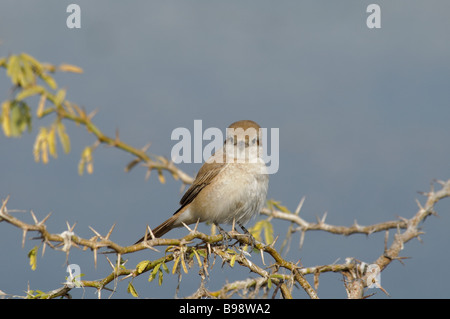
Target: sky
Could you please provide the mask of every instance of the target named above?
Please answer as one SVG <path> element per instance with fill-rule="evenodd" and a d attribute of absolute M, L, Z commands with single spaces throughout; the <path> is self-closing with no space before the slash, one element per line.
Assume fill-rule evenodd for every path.
<path fill-rule="evenodd" d="M 432 179 L 450 179 L 450 89 L 449 2 L 444 0 L 420 1 L 200 1 L 76 1 L 81 9 L 81 29 L 69 29 L 66 24 L 68 1 L 16 1 L 2 1 L 0 8 L 0 57 L 25 52 L 44 62 L 55 64 L 70 63 L 83 68 L 84 74 L 56 74 L 55 78 L 60 87 L 67 89 L 67 98 L 90 111 L 98 110 L 93 122 L 106 134 L 113 136 L 118 129 L 121 139 L 137 148 L 152 143 L 148 152 L 169 157 L 174 143 L 170 138 L 173 130 L 182 127 L 193 130 L 195 120 L 202 120 L 203 128 L 216 127 L 223 129 L 236 120 L 253 119 L 264 128 L 279 128 L 279 170 L 270 176 L 268 195 L 293 211 L 302 197 L 306 197 L 301 216 L 312 223 L 326 212 L 329 224 L 350 225 L 356 220 L 364 225 L 413 216 L 417 210 L 416 200 L 426 200 L 417 192 L 429 190 Z M 66 156 L 59 147 L 59 156 L 45 165 L 34 162 L 32 148 L 39 127 L 50 123 L 52 119 L 34 119 L 33 130 L 20 138 L 10 138 L 0 135 L 0 198 L 10 197 L 7 208 L 34 212 L 40 219 L 52 212 L 46 226 L 53 233 L 60 233 L 67 229 L 66 222 L 76 223 L 75 234 L 88 238 L 92 236 L 89 225 L 103 235 L 116 223 L 111 239 L 123 245 L 131 244 L 143 234 L 147 224 L 154 227 L 169 217 L 178 207 L 181 184 L 166 175 L 167 184 L 160 184 L 155 174 L 145 181 L 145 168 L 138 167 L 126 174 L 123 169 L 133 158 L 122 151 L 102 146 L 94 152 L 94 174 L 78 176 L 77 167 L 83 147 L 95 143 L 94 138 L 82 127 L 67 123 L 72 149 Z M 450 202 L 448 198 L 435 206 L 439 217 L 429 217 L 422 226 L 422 242 L 414 240 L 406 244 L 401 255 L 412 259 L 392 263 L 381 275 L 381 284 L 393 298 L 449 298 L 448 290 Z M 27 288 L 48 291 L 59 287 L 66 275 L 66 254 L 47 248 L 44 257 L 39 254 L 35 272 L 29 268 L 27 252 L 40 242 L 29 235 L 25 247 L 21 247 L 22 230 L 0 222 L 0 291 L 21 296 Z M 300 260 L 304 266 L 341 263 L 349 256 L 370 263 L 383 253 L 385 234 L 340 236 L 319 232 L 307 233 L 302 250 L 298 248 L 299 233 L 295 234 L 287 259 Z M 100 258 L 95 269 L 92 253 L 74 248 L 67 261 L 79 265 L 87 280 L 105 277 L 111 270 L 105 258 Z M 161 288 L 143 276 L 134 279 L 133 283 L 142 298 L 174 298 L 177 276 L 167 275 Z M 320 277 L 319 298 L 346 298 L 341 275 L 325 274 Z M 213 276 L 207 283 L 209 290 L 219 289 L 224 282 L 244 279 L 255 275 L 216 265 Z M 194 269 L 184 277 L 177 296 L 189 296 L 198 287 L 199 277 Z M 377 3 L 381 9 L 381 29 L 367 28 L 367 5 Z M 9 98 L 11 84 L 3 69 L 0 75 L 0 101 Z M 118 283 L 115 295 L 103 291 L 102 298 L 129 298 L 126 280 Z M 130 269 L 142 260 L 156 258 L 153 252 L 144 251 L 127 257 Z M 75 298 L 97 298 L 94 289 L 72 289 Z M 201 164 L 184 163 L 179 167 L 194 177 Z M 275 220 L 275 235 L 283 236 L 290 224 Z M 29 213 L 18 213 L 24 220 L 31 221 Z M 304 292 L 297 291 L 295 298 L 308 298 Z M 184 236 L 185 230 L 175 230 L 173 236 Z M 379 289 L 373 298 L 387 298 Z"/>

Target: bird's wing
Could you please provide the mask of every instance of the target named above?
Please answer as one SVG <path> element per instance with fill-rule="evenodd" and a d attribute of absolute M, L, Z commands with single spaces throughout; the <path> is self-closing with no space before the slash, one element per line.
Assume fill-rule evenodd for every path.
<path fill-rule="evenodd" d="M 181 199 L 180 203 L 183 207 L 191 203 L 202 190 L 205 187 L 213 181 L 213 180 L 222 170 L 225 167 L 226 163 L 217 163 L 213 162 L 211 163 L 205 163 L 200 169 L 193 183 L 189 188 Z"/>

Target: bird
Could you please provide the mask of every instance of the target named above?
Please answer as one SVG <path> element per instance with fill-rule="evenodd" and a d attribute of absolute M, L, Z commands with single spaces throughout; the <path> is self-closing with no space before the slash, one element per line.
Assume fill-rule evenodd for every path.
<path fill-rule="evenodd" d="M 175 228 L 200 222 L 204 222 L 216 225 L 222 233 L 221 224 L 232 224 L 237 223 L 244 231 L 248 233 L 244 226 L 251 219 L 258 214 L 265 204 L 268 189 L 269 177 L 267 168 L 262 158 L 262 144 L 259 124 L 250 120 L 240 120 L 229 125 L 223 147 L 218 150 L 202 165 L 193 182 L 180 200 L 180 206 L 171 217 L 155 228 L 151 232 L 155 238 L 159 238 Z M 135 243 L 139 243 L 147 239 L 147 234 Z"/>

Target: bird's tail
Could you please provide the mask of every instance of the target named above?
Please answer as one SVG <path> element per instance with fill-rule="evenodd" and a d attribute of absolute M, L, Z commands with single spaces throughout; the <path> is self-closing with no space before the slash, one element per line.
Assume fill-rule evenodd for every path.
<path fill-rule="evenodd" d="M 161 237 L 169 231 L 174 228 L 173 225 L 176 220 L 177 220 L 178 216 L 172 216 L 172 217 L 165 221 L 160 225 L 153 229 L 152 232 L 155 238 L 159 238 Z M 144 241 L 145 237 L 146 236 L 144 236 L 135 243 L 136 244 L 140 243 L 140 242 Z M 148 239 L 152 239 L 151 235 L 149 234 L 148 233 L 147 238 Z"/>
<path fill-rule="evenodd" d="M 163 236 L 165 234 L 172 229 L 181 226 L 177 223 L 176 223 L 181 214 L 185 211 L 188 206 L 183 206 L 175 212 L 173 216 L 172 216 L 161 224 L 153 229 L 152 228 L 152 232 L 155 238 L 159 238 Z M 145 236 L 144 236 L 135 243 L 136 244 L 137 244 L 145 240 Z M 151 235 L 147 233 L 147 239 L 152 239 Z"/>

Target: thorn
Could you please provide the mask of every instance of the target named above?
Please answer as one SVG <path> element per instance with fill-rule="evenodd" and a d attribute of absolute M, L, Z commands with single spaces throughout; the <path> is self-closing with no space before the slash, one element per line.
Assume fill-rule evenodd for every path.
<path fill-rule="evenodd" d="M 197 219 L 197 221 L 194 228 L 194 232 L 196 232 L 200 221 L 200 219 Z"/>
<path fill-rule="evenodd" d="M 109 238 L 112 232 L 115 227 L 116 224 L 113 224 L 106 236 L 105 239 L 108 240 L 109 240 Z"/>
<path fill-rule="evenodd" d="M 269 247 L 274 248 L 275 243 L 276 243 L 279 237 L 279 235 L 277 235 L 277 236 L 269 246 Z"/>
<path fill-rule="evenodd" d="M 327 212 L 325 212 L 321 220 L 321 224 L 324 224 L 327 216 Z"/>
<path fill-rule="evenodd" d="M 187 225 L 183 222 L 182 221 L 183 226 L 187 229 L 188 229 L 189 232 L 193 232 L 191 228 L 187 227 L 189 226 Z"/>
<path fill-rule="evenodd" d="M 27 230 L 25 229 L 23 230 L 22 241 L 22 248 L 24 248 L 26 238 Z"/>
<path fill-rule="evenodd" d="M 302 249 L 304 241 L 306 231 L 305 233 L 305 231 L 301 231 L 299 246 L 299 249 Z"/>
<path fill-rule="evenodd" d="M 151 145 L 151 142 L 145 145 L 145 146 L 140 149 L 144 152 L 146 152 L 148 150 Z"/>
<path fill-rule="evenodd" d="M 148 232 L 149 226 L 147 225 L 144 236 L 143 241 L 143 242 L 147 242 L 148 238 Z"/>
<path fill-rule="evenodd" d="M 91 230 L 98 238 L 102 238 L 102 236 L 94 229 L 90 226 L 88 226 Z"/>
<path fill-rule="evenodd" d="M 42 225 L 43 225 L 51 215 L 53 213 L 51 212 L 45 217 L 44 218 L 42 221 L 37 224 Z"/>
<path fill-rule="evenodd" d="M 160 251 L 149 244 L 148 243 L 147 241 L 144 241 L 144 247 L 145 247 L 159 253 Z"/>
<path fill-rule="evenodd" d="M 434 182 L 435 182 L 441 185 L 441 186 L 445 186 L 446 185 L 446 181 L 445 183 L 444 181 L 435 179 Z"/>
<path fill-rule="evenodd" d="M 121 263 L 120 265 L 121 259 L 121 255 L 119 252 L 117 255 L 117 271 L 119 270 Z"/>
<path fill-rule="evenodd" d="M 145 178 L 146 181 L 148 181 L 150 177 L 152 168 L 149 166 L 146 173 Z"/>
<path fill-rule="evenodd" d="M 66 224 L 69 232 L 73 232 L 74 228 L 76 224 L 76 221 L 72 226 L 71 228 L 70 225 L 66 220 Z"/>
<path fill-rule="evenodd" d="M 389 235 L 389 230 L 386 230 L 385 234 L 384 245 L 384 251 L 386 252 L 388 248 L 387 247 Z"/>
<path fill-rule="evenodd" d="M 41 256 L 44 257 L 44 255 L 46 248 L 47 245 L 45 241 L 43 244 L 42 252 Z"/>
<path fill-rule="evenodd" d="M 156 239 L 155 235 L 153 233 L 151 228 L 147 225 L 148 230 L 150 235 L 152 239 Z"/>
<path fill-rule="evenodd" d="M 331 264 L 333 265 L 337 264 L 337 263 L 340 259 L 340 257 L 339 257 Z"/>
<path fill-rule="evenodd" d="M 2 200 L 2 205 L 1 210 L 3 210 L 6 206 L 7 202 L 9 201 L 10 195 L 9 195 L 5 198 L 7 199 Z"/>
<path fill-rule="evenodd" d="M 305 200 L 305 196 L 303 196 L 300 201 L 294 213 L 295 215 L 299 215 L 300 212 L 302 207 Z"/>
<path fill-rule="evenodd" d="M 92 120 L 93 117 L 97 114 L 98 110 L 98 108 L 95 109 L 87 116 L 88 120 Z"/>
<path fill-rule="evenodd" d="M 94 265 L 96 269 L 97 266 L 97 248 L 92 249 L 94 250 Z"/>
<path fill-rule="evenodd" d="M 264 259 L 263 249 L 260 249 L 260 253 L 263 265 L 266 265 Z"/>
<path fill-rule="evenodd" d="M 113 270 L 115 269 L 115 267 L 108 257 L 106 257 L 106 258 L 110 265 Z"/>
<path fill-rule="evenodd" d="M 418 206 L 420 210 L 424 210 L 423 206 L 421 204 L 418 199 L 415 199 L 416 203 Z"/>
<path fill-rule="evenodd" d="M 320 272 L 318 271 L 316 271 L 314 275 L 314 289 L 317 291 L 319 284 L 319 278 Z"/>
<path fill-rule="evenodd" d="M 131 273 L 130 274 L 120 279 L 119 281 L 122 281 L 131 277 L 133 277 L 133 275 L 135 274 Z"/>
<path fill-rule="evenodd" d="M 390 297 L 389 293 L 388 293 L 380 284 L 378 288 L 382 291 L 388 296 Z"/>
<path fill-rule="evenodd" d="M 30 213 L 36 225 L 38 224 L 38 221 L 33 211 L 31 209 Z"/>

